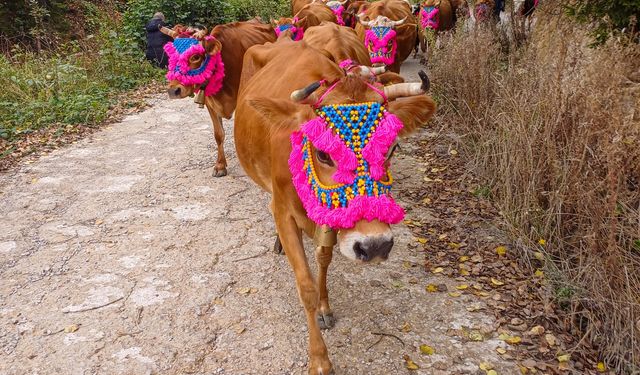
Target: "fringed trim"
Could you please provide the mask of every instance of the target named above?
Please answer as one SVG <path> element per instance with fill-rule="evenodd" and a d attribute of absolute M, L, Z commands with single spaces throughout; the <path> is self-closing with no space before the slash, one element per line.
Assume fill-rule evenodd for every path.
<path fill-rule="evenodd" d="M 332 10 L 336 17 L 336 21 L 338 25 L 345 26 L 345 24 L 344 20 L 342 16 L 344 12 L 344 6 L 342 5 L 337 6 L 339 7 L 333 8 L 329 8 Z"/>
<path fill-rule="evenodd" d="M 363 148 L 362 153 L 363 158 L 369 163 L 369 170 L 371 177 L 375 180 L 379 180 L 385 175 L 386 171 L 384 164 L 386 160 L 386 156 L 389 149 L 394 142 L 403 126 L 403 123 L 393 114 L 386 112 L 382 120 L 369 140 L 368 144 Z"/>
<path fill-rule="evenodd" d="M 439 8 L 434 7 L 429 11 L 423 7 L 420 12 L 420 20 L 422 28 L 425 29 L 430 28 L 434 30 L 438 30 L 439 26 Z"/>
<path fill-rule="evenodd" d="M 298 131 L 291 134 L 292 151 L 289 160 L 289 166 L 292 177 L 292 182 L 305 209 L 308 217 L 318 225 L 327 225 L 334 229 L 344 229 L 353 228 L 357 222 L 364 219 L 368 221 L 377 220 L 390 224 L 396 224 L 404 218 L 404 210 L 389 196 L 384 195 L 379 197 L 363 196 L 357 196 L 350 200 L 347 207 L 330 209 L 320 205 L 309 184 L 304 167 L 302 148 L 303 134 Z"/>
<path fill-rule="evenodd" d="M 353 183 L 355 179 L 355 171 L 358 164 L 356 156 L 331 129 L 327 127 L 324 121 L 321 117 L 315 117 L 302 125 L 301 129 L 307 136 L 312 143 L 314 147 L 329 154 L 337 164 L 337 170 L 332 177 L 337 183 L 349 184 Z"/>
<path fill-rule="evenodd" d="M 169 58 L 168 71 L 166 75 L 167 80 L 171 81 L 175 80 L 185 86 L 196 85 L 195 92 L 199 92 L 201 86 L 204 82 L 208 82 L 205 88 L 205 96 L 211 96 L 217 94 L 222 87 L 224 78 L 224 64 L 222 60 L 221 53 L 219 52 L 212 56 L 207 54 L 204 48 L 200 43 L 189 47 L 183 54 L 179 54 L 172 43 L 168 43 L 163 47 Z M 188 73 L 193 70 L 189 68 L 189 58 L 195 54 L 205 54 L 204 68 L 200 73 L 191 75 Z"/>

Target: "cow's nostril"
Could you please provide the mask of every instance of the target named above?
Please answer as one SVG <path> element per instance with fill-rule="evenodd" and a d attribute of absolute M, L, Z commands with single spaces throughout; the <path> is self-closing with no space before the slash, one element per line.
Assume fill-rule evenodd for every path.
<path fill-rule="evenodd" d="M 168 91 L 170 96 L 175 97 L 180 95 L 181 89 L 180 87 L 176 87 L 174 88 L 170 88 Z"/>
<path fill-rule="evenodd" d="M 364 261 L 368 261 L 369 257 L 365 250 L 362 246 L 361 242 L 356 242 L 354 245 L 354 251 L 357 259 Z"/>

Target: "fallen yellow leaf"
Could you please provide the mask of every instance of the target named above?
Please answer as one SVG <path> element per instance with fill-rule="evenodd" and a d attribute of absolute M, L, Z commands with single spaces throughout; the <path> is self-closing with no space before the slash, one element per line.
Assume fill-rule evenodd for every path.
<path fill-rule="evenodd" d="M 550 334 L 546 334 L 545 337 L 546 342 L 551 346 L 555 346 L 556 344 L 556 339 L 554 335 Z"/>
<path fill-rule="evenodd" d="M 456 155 L 458 154 L 458 151 L 454 149 L 453 149 L 449 151 L 450 154 L 455 156 Z"/>
<path fill-rule="evenodd" d="M 482 362 L 479 364 L 479 368 L 484 371 L 488 371 L 493 369 L 494 367 L 494 365 L 488 362 Z"/>
<path fill-rule="evenodd" d="M 501 281 L 494 278 L 491 278 L 491 283 L 496 286 L 500 286 L 504 285 L 504 282 Z"/>
<path fill-rule="evenodd" d="M 446 234 L 442 234 L 438 236 L 439 241 L 440 240 L 442 240 L 446 239 L 447 235 Z"/>
<path fill-rule="evenodd" d="M 544 260 L 544 254 L 540 252 L 536 252 L 535 251 L 534 256 L 537 260 L 542 261 Z"/>
<path fill-rule="evenodd" d="M 502 347 L 498 347 L 497 349 L 496 347 L 496 352 L 500 354 L 506 354 L 507 350 L 506 349 Z"/>
<path fill-rule="evenodd" d="M 461 296 L 463 294 L 460 292 L 448 292 L 449 296 L 456 298 Z"/>
<path fill-rule="evenodd" d="M 79 325 L 77 324 L 72 324 L 64 328 L 64 332 L 67 333 L 71 333 L 75 332 L 79 329 Z"/>
<path fill-rule="evenodd" d="M 460 256 L 458 260 L 459 260 L 459 262 L 463 263 L 469 260 L 469 257 L 467 256 Z"/>
<path fill-rule="evenodd" d="M 402 331 L 406 333 L 411 331 L 411 325 L 407 322 L 405 322 L 401 328 Z"/>
<path fill-rule="evenodd" d="M 544 333 L 545 331 L 544 327 L 539 325 L 531 328 L 530 333 L 532 335 L 540 335 Z"/>
<path fill-rule="evenodd" d="M 456 289 L 461 290 L 465 290 L 469 288 L 470 287 L 466 284 L 463 284 L 456 286 Z"/>
<path fill-rule="evenodd" d="M 495 249 L 496 251 L 496 252 L 499 256 L 503 256 L 506 255 L 507 250 L 505 246 L 499 246 Z"/>
<path fill-rule="evenodd" d="M 602 373 L 606 371 L 606 367 L 604 363 L 602 362 L 598 362 L 596 367 L 598 372 L 600 372 Z"/>
<path fill-rule="evenodd" d="M 404 356 L 406 368 L 410 370 L 418 370 L 420 367 L 412 360 L 411 360 L 409 356 L 406 355 Z"/>
<path fill-rule="evenodd" d="M 546 245 L 546 240 L 541 238 L 541 239 L 538 240 L 538 244 L 542 246 Z"/>
<path fill-rule="evenodd" d="M 460 268 L 460 275 L 465 276 L 471 275 L 470 274 L 470 272 L 466 269 L 462 268 L 461 270 Z"/>
<path fill-rule="evenodd" d="M 438 289 L 437 285 L 433 284 L 428 284 L 425 288 L 427 292 L 433 293 L 438 291 Z"/>
<path fill-rule="evenodd" d="M 454 242 L 449 242 L 448 245 L 451 249 L 457 249 L 461 247 L 462 246 L 458 243 Z"/>
<path fill-rule="evenodd" d="M 436 273 L 442 273 L 444 269 L 441 267 L 437 267 L 431 272 Z"/>
<path fill-rule="evenodd" d="M 420 238 L 416 238 L 416 241 L 422 244 L 426 244 L 428 241 L 428 239 L 427 238 L 419 237 Z"/>
<path fill-rule="evenodd" d="M 561 355 L 557 356 L 558 361 L 561 363 L 568 362 L 570 359 L 570 354 L 563 354 L 565 355 Z"/>
<path fill-rule="evenodd" d="M 543 278 L 544 276 L 544 272 L 542 270 L 538 269 L 537 269 L 534 274 L 536 277 Z"/>
<path fill-rule="evenodd" d="M 487 375 L 498 375 L 498 373 L 496 371 L 492 369 L 492 370 L 487 371 L 486 374 Z"/>
<path fill-rule="evenodd" d="M 469 333 L 469 339 L 473 341 L 479 342 L 484 341 L 484 337 L 481 332 L 477 331 L 478 330 L 474 330 L 470 332 Z"/>
<path fill-rule="evenodd" d="M 427 355 L 433 355 L 435 352 L 434 348 L 428 345 L 424 344 L 419 347 L 421 353 Z"/>

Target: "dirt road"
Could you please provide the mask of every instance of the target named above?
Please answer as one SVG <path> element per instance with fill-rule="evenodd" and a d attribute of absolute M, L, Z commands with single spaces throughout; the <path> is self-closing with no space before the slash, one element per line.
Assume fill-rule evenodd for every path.
<path fill-rule="evenodd" d="M 229 176 L 212 179 L 214 143 L 207 111 L 199 109 L 189 100 L 170 101 L 158 96 L 149 110 L 129 117 L 77 143 L 0 177 L 0 374 L 306 374 L 306 324 L 286 257 L 271 252 L 275 228 L 268 210 L 269 197 L 245 176 L 236 159 L 232 139 L 232 121 L 226 121 Z M 493 316 L 481 311 L 469 312 L 466 307 L 484 303 L 472 294 L 452 299 L 445 293 L 426 293 L 426 283 L 454 285 L 455 280 L 425 272 L 423 255 L 406 225 L 394 227 L 397 240 L 390 261 L 378 266 L 359 266 L 336 254 L 330 269 L 330 297 L 338 324 L 324 333 L 337 374 L 409 374 L 403 356 L 408 354 L 420 367 L 416 374 L 452 374 L 477 373 L 479 362 L 491 362 L 500 374 L 517 373 L 516 364 L 501 360 L 494 349 L 504 343 L 496 338 L 477 341 L 456 339 L 444 333 L 465 327 L 490 332 L 494 325 Z M 422 181 L 414 177 L 417 166 L 408 143 L 394 165 L 400 202 L 403 188 Z M 433 355 L 420 354 L 418 347 L 424 343 L 436 349 Z M 410 60 L 404 67 L 415 78 L 416 63 Z M 310 241 L 306 249 L 312 254 Z"/>

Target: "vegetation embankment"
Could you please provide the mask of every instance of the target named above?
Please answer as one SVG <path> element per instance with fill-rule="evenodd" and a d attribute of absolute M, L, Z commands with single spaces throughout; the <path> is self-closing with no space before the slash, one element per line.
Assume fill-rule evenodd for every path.
<path fill-rule="evenodd" d="M 165 13 L 167 24 L 200 24 L 208 26 L 236 20 L 245 20 L 257 15 L 267 19 L 288 12 L 288 2 L 279 0 L 232 0 L 228 2 L 213 0 L 196 2 L 177 0 L 168 1 L 164 0 L 95 1 L 79 0 L 68 1 L 56 0 L 44 2 L 32 0 L 21 2 L 11 2 L 0 10 L 0 86 L 4 88 L 0 92 L 0 169 L 7 167 L 16 158 L 55 143 L 56 139 L 74 133 L 80 133 L 105 121 L 114 106 L 122 105 L 122 94 L 161 79 L 165 71 L 153 68 L 144 58 L 145 38 L 144 26 L 156 11 Z M 124 106 L 138 106 L 137 101 L 128 101 Z"/>
<path fill-rule="evenodd" d="M 616 373 L 637 373 L 640 362 L 640 49 L 634 28 L 640 6 L 627 2 L 573 2 L 562 4 L 544 2 L 535 12 L 536 21 L 525 41 L 522 25 L 509 30 L 478 30 L 468 33 L 458 31 L 442 49 L 435 51 L 430 61 L 434 89 L 441 105 L 440 121 L 462 136 L 462 143 L 485 184 L 478 188 L 495 201 L 509 224 L 525 264 L 529 265 L 532 274 L 544 272 L 546 283 L 543 299 L 553 301 L 565 329 L 579 338 L 578 350 L 592 351 Z M 626 18 L 618 13 L 626 3 Z M 584 24 L 580 20 L 600 20 Z"/>

